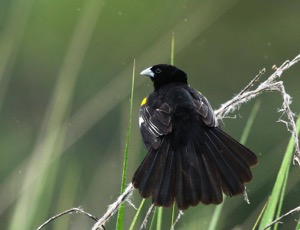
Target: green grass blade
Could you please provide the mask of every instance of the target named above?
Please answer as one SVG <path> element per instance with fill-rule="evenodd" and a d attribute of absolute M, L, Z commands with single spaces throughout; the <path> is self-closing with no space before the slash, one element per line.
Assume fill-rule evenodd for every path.
<path fill-rule="evenodd" d="M 263 208 L 260 213 L 258 218 L 255 223 L 252 229 L 252 230 L 259 229 L 257 227 L 259 223 L 259 221 L 261 218 L 266 208 L 269 201 L 268 199 L 267 201 L 264 205 Z"/>
<path fill-rule="evenodd" d="M 277 215 L 279 216 L 281 211 L 280 207 L 282 206 L 283 200 L 282 196 L 284 196 L 285 191 L 285 187 L 286 181 L 288 178 L 289 171 L 291 163 L 293 158 L 294 142 L 294 138 L 292 135 L 289 142 L 283 159 L 282 164 L 278 173 L 275 184 L 272 191 L 269 202 L 263 215 L 262 218 L 259 229 L 263 228 L 270 223 L 274 219 L 277 208 L 278 207 Z M 300 124 L 300 116 L 297 121 L 297 131 L 299 134 Z"/>
<path fill-rule="evenodd" d="M 254 105 L 252 110 L 250 114 L 244 129 L 240 139 L 240 143 L 245 144 L 250 132 L 254 122 L 256 116 L 261 104 L 261 103 L 258 99 Z M 209 225 L 208 230 L 213 230 L 217 228 L 217 225 L 219 221 L 224 204 L 226 200 L 226 196 L 223 196 L 223 203 L 217 206 L 216 207 L 213 214 L 212 218 Z"/>
<path fill-rule="evenodd" d="M 212 218 L 209 225 L 208 230 L 213 230 L 217 229 L 217 225 L 219 221 L 224 204 L 226 200 L 226 196 L 223 195 L 223 203 L 222 203 L 215 208 Z"/>
<path fill-rule="evenodd" d="M 176 206 L 174 201 L 172 209 L 171 223 L 171 225 L 170 229 L 172 229 L 173 224 L 174 226 L 175 218 L 175 208 Z"/>
<path fill-rule="evenodd" d="M 157 210 L 157 223 L 156 230 L 161 230 L 162 228 L 163 213 L 163 209 L 162 207 L 158 207 Z"/>
<path fill-rule="evenodd" d="M 244 129 L 240 139 L 240 143 L 243 144 L 247 143 L 246 142 L 252 127 L 256 116 L 259 109 L 261 105 L 261 101 L 259 100 L 257 100 L 254 105 L 252 110 L 250 114 Z"/>
<path fill-rule="evenodd" d="M 276 219 L 279 218 L 281 213 L 282 207 L 283 202 L 286 189 L 286 188 L 288 177 L 289 172 L 287 171 L 285 175 L 285 176 L 282 188 L 282 193 L 281 191 L 279 202 L 277 211 L 275 219 L 276 217 Z M 274 226 L 274 230 L 277 230 L 278 228 L 278 224 L 277 222 Z"/>
<path fill-rule="evenodd" d="M 133 63 L 132 82 L 131 91 L 130 106 L 129 117 L 128 128 L 127 132 L 125 148 L 123 166 L 122 178 L 121 189 L 121 195 L 125 190 L 126 186 L 127 170 L 128 158 L 128 154 L 130 139 L 131 132 L 132 114 L 133 102 L 134 86 L 135 66 L 135 59 Z M 116 229 L 118 230 L 122 230 L 124 227 L 124 204 L 122 204 L 119 209 L 117 219 Z"/>
<path fill-rule="evenodd" d="M 154 226 L 155 219 L 156 221 L 158 209 L 156 207 L 153 215 L 151 219 L 151 224 L 150 222 L 149 230 L 150 230 L 154 229 L 153 225 Z"/>
<path fill-rule="evenodd" d="M 174 59 L 175 45 L 175 32 L 172 33 L 171 44 L 171 65 L 174 65 Z"/>
<path fill-rule="evenodd" d="M 139 207 L 137 211 L 135 216 L 134 217 L 129 229 L 129 230 L 133 230 L 139 215 L 140 215 L 140 213 L 142 209 L 145 202 L 145 199 L 143 199 L 142 202 L 141 202 Z"/>
<path fill-rule="evenodd" d="M 300 230 L 300 220 L 299 218 L 298 223 L 296 227 L 295 230 Z"/>

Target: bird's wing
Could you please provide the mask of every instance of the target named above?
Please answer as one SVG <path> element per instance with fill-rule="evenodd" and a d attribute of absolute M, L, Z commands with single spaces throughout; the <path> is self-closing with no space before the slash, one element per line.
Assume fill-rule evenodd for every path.
<path fill-rule="evenodd" d="M 166 103 L 163 103 L 156 109 L 146 105 L 142 105 L 140 110 L 139 119 L 140 128 L 142 136 L 144 143 L 148 150 L 151 146 L 154 149 L 158 149 L 161 143 L 161 139 L 160 137 L 169 133 L 172 131 L 171 116 L 171 110 L 170 106 Z"/>
<path fill-rule="evenodd" d="M 190 93 L 194 99 L 194 105 L 196 108 L 201 118 L 205 125 L 206 125 L 209 127 L 218 127 L 219 125 L 218 121 L 210 104 L 206 98 L 198 91 L 192 88 L 191 87 L 189 91 Z"/>

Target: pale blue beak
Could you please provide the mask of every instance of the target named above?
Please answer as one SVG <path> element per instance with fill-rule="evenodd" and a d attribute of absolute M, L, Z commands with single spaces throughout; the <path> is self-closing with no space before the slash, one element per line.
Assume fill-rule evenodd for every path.
<path fill-rule="evenodd" d="M 146 69 L 141 72 L 140 75 L 151 77 L 153 78 L 154 76 L 154 74 L 152 70 L 150 69 L 153 67 L 150 67 Z"/>

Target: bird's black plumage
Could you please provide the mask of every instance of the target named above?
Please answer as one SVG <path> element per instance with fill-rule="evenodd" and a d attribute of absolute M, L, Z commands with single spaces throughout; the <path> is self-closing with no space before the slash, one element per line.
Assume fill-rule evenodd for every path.
<path fill-rule="evenodd" d="M 149 76 L 153 82 L 154 90 L 148 97 L 143 100 L 140 111 L 139 120 L 140 128 L 143 140 L 148 152 L 141 164 L 135 173 L 132 180 L 134 187 L 138 189 L 142 197 L 146 198 L 151 196 L 154 204 L 158 206 L 170 207 L 175 201 L 179 209 L 183 210 L 196 205 L 200 202 L 204 204 L 218 204 L 222 202 L 222 192 L 229 196 L 233 196 L 244 192 L 245 188 L 244 184 L 252 179 L 250 167 L 258 163 L 254 153 L 221 130 L 216 117 L 207 99 L 200 93 L 188 85 L 186 73 L 172 65 L 160 64 L 144 70 L 141 75 Z"/>

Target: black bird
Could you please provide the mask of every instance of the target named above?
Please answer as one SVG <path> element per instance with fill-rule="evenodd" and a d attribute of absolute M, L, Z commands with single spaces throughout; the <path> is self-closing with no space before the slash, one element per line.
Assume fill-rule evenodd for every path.
<path fill-rule="evenodd" d="M 191 206 L 195 206 L 200 202 L 204 204 L 220 204 L 223 199 L 222 192 L 229 196 L 241 194 L 245 191 L 245 183 L 251 181 L 252 175 L 250 168 L 258 162 L 254 153 L 221 130 L 217 119 L 207 99 L 199 92 L 188 85 L 186 73 L 175 66 L 164 64 L 159 64 L 141 71 L 141 75 L 149 76 L 154 86 L 154 91 L 146 98 L 142 102 L 139 117 L 139 122 L 142 138 L 148 152 L 141 164 L 133 176 L 132 182 L 143 198 L 152 197 L 152 202 L 157 206 L 169 207 L 175 202 L 180 210 L 184 210 Z"/>

